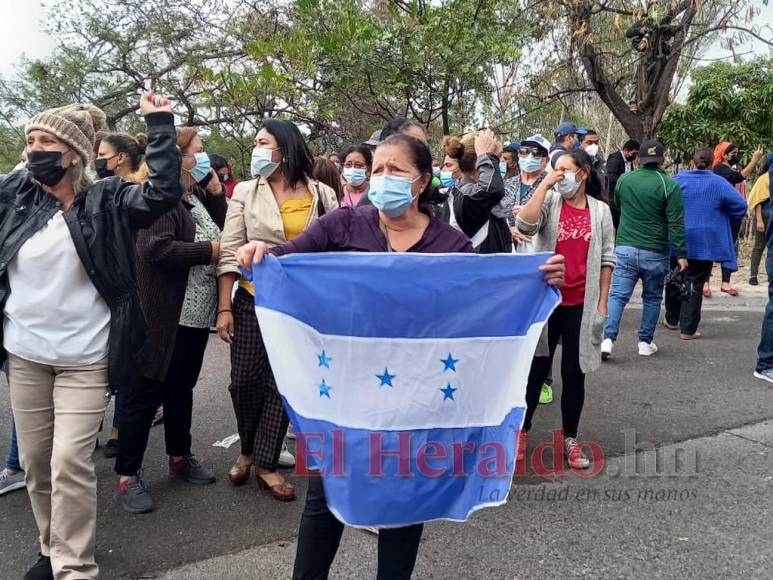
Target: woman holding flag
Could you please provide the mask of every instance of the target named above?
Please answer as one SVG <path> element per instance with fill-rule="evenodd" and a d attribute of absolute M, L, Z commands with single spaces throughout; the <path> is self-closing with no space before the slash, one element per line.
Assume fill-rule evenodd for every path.
<path fill-rule="evenodd" d="M 543 335 L 531 368 L 526 391 L 527 411 L 522 430 L 519 434 L 518 459 L 525 457 L 527 438 L 534 412 L 538 405 L 541 388 L 551 369 L 554 352 L 560 339 L 562 344 L 562 387 L 561 404 L 565 453 L 572 468 L 587 468 L 591 464 L 576 441 L 585 393 L 585 374 L 596 370 L 601 363 L 600 348 L 603 327 L 607 316 L 607 304 L 615 262 L 614 251 L 614 229 L 609 207 L 601 198 L 601 182 L 593 169 L 591 157 L 581 149 L 560 154 L 554 161 L 555 167 L 543 180 L 531 198 L 516 216 L 517 229 L 524 235 L 533 236 L 536 251 L 555 251 L 566 258 L 566 281 L 562 289 L 562 302 L 549 319 L 547 331 Z"/>
<path fill-rule="evenodd" d="M 413 137 L 403 134 L 395 134 L 379 144 L 374 155 L 369 195 L 372 206 L 345 207 L 322 217 L 294 240 L 272 248 L 262 242 L 251 242 L 239 248 L 236 257 L 240 266 L 249 270 L 269 252 L 277 256 L 293 253 L 352 251 L 371 252 L 473 253 L 472 244 L 466 236 L 443 221 L 432 216 L 429 199 L 435 190 L 432 184 L 432 156 L 426 145 Z M 301 523 L 293 579 L 304 580 L 327 578 L 345 526 L 329 510 L 321 477 L 311 477 Z M 402 527 L 380 529 L 379 539 L 378 578 L 399 579 L 411 578 L 424 525 L 419 524 Z M 563 279 L 563 257 L 554 255 L 541 267 L 549 284 L 559 285 Z"/>

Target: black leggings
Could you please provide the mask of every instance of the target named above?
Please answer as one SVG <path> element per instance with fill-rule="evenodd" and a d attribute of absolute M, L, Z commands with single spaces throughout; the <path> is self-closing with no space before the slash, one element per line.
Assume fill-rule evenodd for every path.
<path fill-rule="evenodd" d="M 306 502 L 300 526 L 293 576 L 293 580 L 326 580 L 340 543 L 345 526 L 329 511 L 321 478 L 312 476 L 309 480 Z M 407 580 L 411 578 L 417 556 L 423 528 L 422 524 L 398 528 L 380 529 L 378 540 L 378 563 L 377 580 Z M 363 572 L 362 576 L 369 576 Z"/>
<path fill-rule="evenodd" d="M 209 336 L 209 329 L 178 326 L 174 349 L 166 378 L 161 382 L 142 377 L 126 394 L 126 406 L 119 433 L 119 451 L 116 463 L 116 471 L 119 475 L 134 476 L 142 466 L 154 414 L 160 404 L 164 404 L 164 426 L 166 453 L 170 456 L 185 456 L 191 453 L 191 428 L 193 401 L 193 390 L 198 380 Z"/>
<path fill-rule="evenodd" d="M 549 356 L 534 357 L 528 379 L 526 394 L 527 410 L 523 429 L 528 432 L 531 428 L 533 414 L 538 406 L 541 387 L 551 370 L 553 356 L 560 338 L 562 346 L 561 369 L 562 384 L 561 403 L 562 420 L 564 437 L 576 438 L 585 396 L 585 376 L 580 367 L 579 356 L 580 334 L 583 311 L 583 306 L 559 306 L 548 320 L 548 332 Z"/>

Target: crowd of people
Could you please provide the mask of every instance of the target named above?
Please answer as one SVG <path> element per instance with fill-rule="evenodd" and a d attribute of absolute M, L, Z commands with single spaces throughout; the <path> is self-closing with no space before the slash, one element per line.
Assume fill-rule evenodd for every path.
<path fill-rule="evenodd" d="M 747 200 L 742 186 L 763 161 L 761 148 L 741 167 L 739 147 L 729 142 L 695 151 L 689 169 L 672 176 L 664 169 L 666 150 L 658 140 L 628 141 L 604 160 L 598 133 L 564 121 L 554 130 L 554 144 L 540 134 L 504 141 L 488 128 L 430 143 L 425 126 L 411 119 L 395 118 L 364 142 L 352 144 L 335 153 L 314 157 L 299 128 L 286 120 L 266 120 L 256 134 L 249 175 L 239 182 L 228 159 L 208 151 L 196 127 L 175 127 L 170 100 L 149 92 L 140 101 L 148 135 L 105 132 L 105 113 L 90 105 L 72 105 L 42 112 L 28 121 L 23 161 L 16 170 L 0 178 L 0 302 L 3 312 L 2 340 L 13 413 L 11 448 L 0 482 L 0 495 L 27 487 L 40 537 L 40 556 L 25 579 L 90 579 L 100 575 L 96 560 L 96 476 L 92 456 L 108 403 L 114 400 L 112 429 L 103 453 L 116 459 L 116 503 L 132 515 L 153 511 L 154 502 L 141 474 L 151 426 L 163 422 L 169 476 L 197 486 L 214 483 L 216 473 L 196 460 L 192 447 L 193 391 L 199 377 L 212 328 L 230 348 L 230 394 L 241 448 L 227 476 L 235 487 L 252 479 L 278 502 L 296 500 L 295 486 L 278 470 L 296 463 L 285 442 L 292 436 L 255 312 L 253 284 L 239 274 L 266 255 L 333 251 L 400 252 L 555 253 L 541 266 L 547 283 L 561 287 L 561 303 L 549 319 L 528 373 L 525 423 L 518 436 L 518 461 L 524 458 L 536 409 L 553 401 L 553 357 L 561 343 L 561 410 L 565 457 L 572 469 L 586 469 L 592 464 L 577 441 L 585 397 L 585 377 L 612 356 L 624 310 L 640 280 L 643 306 L 638 337 L 638 355 L 651 356 L 658 352 L 654 339 L 665 295 L 664 327 L 688 341 L 700 338 L 701 307 L 714 263 L 722 264 L 722 291 L 737 296 L 729 277 L 736 269 L 740 223 L 749 213 L 756 225 L 750 284 L 757 284 L 762 253 L 773 242 L 767 228 L 773 154 L 768 154 Z M 310 479 L 301 524 L 293 578 L 327 578 L 344 527 L 329 511 L 320 479 Z M 379 530 L 379 578 L 410 578 L 424 528 L 420 525 Z M 755 376 L 773 383 L 773 306 L 767 307 Z"/>

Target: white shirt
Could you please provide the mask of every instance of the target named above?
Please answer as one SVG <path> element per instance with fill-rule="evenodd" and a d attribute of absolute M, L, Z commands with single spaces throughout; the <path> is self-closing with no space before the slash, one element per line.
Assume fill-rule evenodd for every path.
<path fill-rule="evenodd" d="M 45 226 L 24 243 L 8 267 L 10 290 L 4 313 L 4 348 L 15 356 L 34 362 L 55 366 L 80 366 L 96 363 L 107 356 L 110 319 L 109 308 L 90 280 L 77 253 L 63 214 L 60 210 L 48 222 Z"/>

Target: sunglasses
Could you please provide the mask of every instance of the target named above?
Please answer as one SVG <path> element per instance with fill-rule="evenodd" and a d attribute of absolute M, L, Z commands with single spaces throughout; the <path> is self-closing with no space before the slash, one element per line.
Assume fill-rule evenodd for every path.
<path fill-rule="evenodd" d="M 518 152 L 519 157 L 525 157 L 530 154 L 537 157 L 545 157 L 547 156 L 542 149 L 534 147 L 521 147 Z"/>

